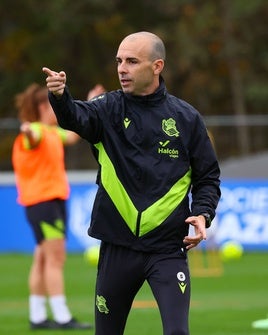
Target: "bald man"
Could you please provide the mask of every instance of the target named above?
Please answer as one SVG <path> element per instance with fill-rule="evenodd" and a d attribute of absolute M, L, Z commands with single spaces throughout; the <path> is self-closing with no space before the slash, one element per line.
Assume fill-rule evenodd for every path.
<path fill-rule="evenodd" d="M 44 67 L 50 101 L 61 127 L 74 131 L 87 140 L 93 148 L 93 152 L 100 166 L 97 181 L 99 185 L 88 231 L 89 236 L 102 240 L 96 285 L 95 335 L 120 335 L 124 333 L 125 325 L 135 296 L 145 281 L 149 283 L 160 310 L 164 335 L 189 335 L 188 321 L 190 298 L 190 279 L 186 253 L 206 238 L 206 231 L 215 215 L 215 211 L 220 197 L 220 171 L 214 150 L 199 112 L 186 102 L 168 93 L 162 76 L 165 60 L 165 47 L 162 40 L 151 32 L 138 32 L 125 37 L 119 46 L 116 56 L 117 68 L 121 89 L 104 93 L 89 101 L 79 101 L 72 98 L 66 85 L 66 75 L 64 71 L 56 72 Z M 194 235 L 189 235 L 189 225 L 193 225 Z"/>

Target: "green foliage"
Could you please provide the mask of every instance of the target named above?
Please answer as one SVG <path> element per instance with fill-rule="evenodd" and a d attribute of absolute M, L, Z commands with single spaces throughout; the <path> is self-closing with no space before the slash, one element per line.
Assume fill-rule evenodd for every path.
<path fill-rule="evenodd" d="M 36 1 L 32 0 L 14 1 L 2 0 L 0 12 L 0 117 L 17 117 L 13 103 L 14 95 L 34 81 L 45 85 L 45 77 L 40 70 L 44 65 L 53 69 L 66 71 L 68 83 L 74 98 L 85 99 L 89 88 L 100 82 L 110 91 L 119 87 L 114 59 L 118 45 L 123 37 L 135 31 L 148 30 L 159 34 L 165 42 L 167 49 L 167 59 L 164 76 L 170 92 L 193 104 L 204 116 L 212 115 L 239 114 L 238 106 L 243 106 L 242 114 L 264 114 L 268 98 L 267 91 L 268 81 L 267 77 L 268 41 L 266 17 L 268 13 L 267 0 L 221 0 L 217 1 L 211 0 L 204 1 L 198 0 L 138 0 L 134 1 L 112 0 L 78 0 Z M 229 138 L 226 134 L 226 129 L 216 129 L 219 139 L 217 147 L 219 158 L 230 157 Z M 267 146 L 264 138 L 261 145 L 254 149 L 248 145 L 247 151 L 262 150 Z M 234 154 L 239 154 L 239 146 L 232 148 Z"/>
<path fill-rule="evenodd" d="M 127 34 L 139 30 L 150 30 L 160 34 L 165 41 L 168 49 L 167 74 L 170 89 L 181 94 L 187 100 L 191 100 L 198 108 L 202 106 L 202 99 L 206 100 L 204 113 L 214 114 L 213 103 L 209 106 L 211 101 L 225 98 L 228 93 L 228 70 L 224 71 L 223 42 L 222 32 L 223 26 L 221 2 L 225 4 L 230 12 L 230 23 L 241 69 L 249 77 L 246 82 L 250 83 L 256 76 L 255 69 L 250 67 L 257 54 L 260 71 L 267 67 L 267 43 L 266 20 L 267 8 L 265 0 L 251 1 L 201 1 L 165 1 L 139 0 L 134 2 L 98 0 L 92 1 L 85 0 L 75 1 L 66 0 L 39 2 L 28 0 L 19 3 L 2 0 L 0 48 L 1 54 L 0 67 L 3 79 L 0 94 L 0 112 L 2 116 L 9 116 L 12 97 L 27 84 L 32 81 L 44 82 L 44 77 L 41 72 L 42 65 L 46 65 L 56 69 L 63 69 L 67 72 L 70 86 L 76 96 L 83 98 L 88 89 L 99 81 L 104 83 L 108 89 L 116 89 L 118 85 L 114 58 L 119 41 Z M 231 101 L 227 106 L 232 110 Z M 263 53 L 255 53 L 256 48 Z"/>
<path fill-rule="evenodd" d="M 190 316 L 190 324 L 191 334 L 206 335 L 263 335 L 267 332 L 251 329 L 251 323 L 255 320 L 265 318 L 268 312 L 267 295 L 267 283 L 268 273 L 266 253 L 245 253 L 239 261 L 224 263 L 224 271 L 221 277 L 192 277 L 192 298 Z M 14 254 L 0 254 L 0 269 L 1 273 L 0 284 L 0 334 L 25 335 L 32 333 L 28 329 L 28 298 L 27 279 L 32 255 Z M 85 263 L 82 254 L 68 254 L 65 270 L 67 297 L 71 310 L 78 319 L 94 322 L 94 293 L 96 268 Z M 162 327 L 158 310 L 153 304 L 154 300 L 148 285 L 146 283 L 135 299 L 136 307 L 131 310 L 127 324 L 125 335 L 162 335 Z M 64 335 L 67 331 L 57 331 L 57 335 Z M 37 331 L 38 334 L 45 334 L 47 331 Z M 69 335 L 77 333 L 68 330 Z"/>

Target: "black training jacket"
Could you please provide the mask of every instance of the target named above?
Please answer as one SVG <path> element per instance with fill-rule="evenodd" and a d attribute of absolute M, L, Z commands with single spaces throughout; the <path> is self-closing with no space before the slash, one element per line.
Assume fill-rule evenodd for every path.
<path fill-rule="evenodd" d="M 206 212 L 213 218 L 220 196 L 219 166 L 205 126 L 199 113 L 189 104 L 167 93 L 163 78 L 156 93 L 146 96 L 132 96 L 119 90 L 106 93 L 87 102 L 73 100 L 67 88 L 59 100 L 50 93 L 49 97 L 60 126 L 76 132 L 91 144 L 94 154 L 100 165 L 98 181 L 99 186 L 93 209 L 91 222 L 88 232 L 90 236 L 104 241 L 142 251 L 155 252 L 172 252 L 183 246 L 182 240 L 188 233 L 189 225 L 184 222 L 189 215 L 196 215 Z"/>

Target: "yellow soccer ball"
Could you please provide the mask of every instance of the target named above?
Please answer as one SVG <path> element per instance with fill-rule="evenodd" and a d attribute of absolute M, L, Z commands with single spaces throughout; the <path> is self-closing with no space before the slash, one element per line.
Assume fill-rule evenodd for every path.
<path fill-rule="evenodd" d="M 221 246 L 220 250 L 220 254 L 223 261 L 237 260 L 241 258 L 243 254 L 243 248 L 241 244 L 235 241 L 227 241 Z"/>
<path fill-rule="evenodd" d="M 98 245 L 94 245 L 96 246 L 92 246 L 86 249 L 84 253 L 84 258 L 87 263 L 94 266 L 97 266 L 99 259 L 100 246 Z"/>

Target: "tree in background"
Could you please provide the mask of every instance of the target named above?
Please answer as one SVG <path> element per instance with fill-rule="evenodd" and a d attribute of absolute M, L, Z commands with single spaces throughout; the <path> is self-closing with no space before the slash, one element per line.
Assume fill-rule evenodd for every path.
<path fill-rule="evenodd" d="M 33 81 L 43 83 L 44 79 L 41 69 L 44 65 L 57 69 L 64 69 L 72 79 L 68 84 L 76 98 L 85 99 L 88 89 L 98 82 L 103 83 L 108 90 L 119 88 L 114 58 L 117 46 L 123 37 L 134 31 L 149 30 L 159 34 L 164 40 L 168 50 L 168 57 L 164 74 L 169 91 L 192 103 L 204 116 L 219 115 L 248 115 L 265 114 L 268 96 L 267 59 L 268 59 L 266 18 L 268 13 L 268 5 L 266 0 L 223 0 L 219 1 L 183 0 L 138 0 L 134 2 L 119 0 L 83 0 L 75 1 L 65 0 L 37 2 L 33 0 L 13 1 L 2 0 L 0 11 L 0 118 L 17 116 L 13 106 L 13 96 Z M 266 128 L 241 128 L 233 127 L 226 131 L 226 127 L 217 126 L 211 129 L 215 139 L 219 159 L 264 150 L 267 146 L 268 137 Z M 74 159 L 66 162 L 68 168 L 88 168 L 94 166 L 93 161 L 80 154 L 86 144 L 82 142 L 79 148 L 66 154 Z M 14 135 L 9 133 L 2 140 L 0 154 L 5 163 L 0 162 L 0 167 L 9 168 L 9 154 Z"/>

